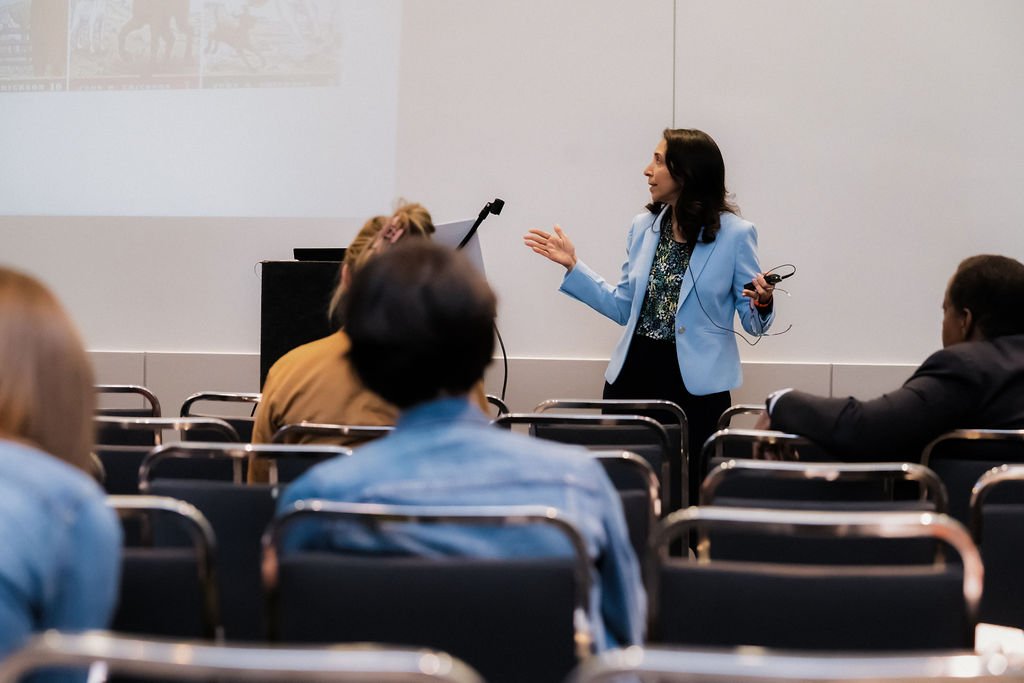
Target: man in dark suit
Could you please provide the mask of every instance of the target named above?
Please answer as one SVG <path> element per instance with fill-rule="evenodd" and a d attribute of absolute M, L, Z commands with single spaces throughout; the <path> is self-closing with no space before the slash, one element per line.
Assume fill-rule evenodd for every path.
<path fill-rule="evenodd" d="M 1004 256 L 980 255 L 963 260 L 951 278 L 943 300 L 942 349 L 931 355 L 902 387 L 873 400 L 861 401 L 854 398 L 826 398 L 788 389 L 775 392 L 767 398 L 767 414 L 757 426 L 806 436 L 837 456 L 852 460 L 918 460 L 924 446 L 942 433 L 959 428 L 1024 429 L 1024 314 L 1020 311 L 1024 295 L 1024 264 Z"/>

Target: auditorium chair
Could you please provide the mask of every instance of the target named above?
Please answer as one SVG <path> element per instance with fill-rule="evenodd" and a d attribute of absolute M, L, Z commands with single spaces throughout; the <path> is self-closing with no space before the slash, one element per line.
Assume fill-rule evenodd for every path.
<path fill-rule="evenodd" d="M 115 444 L 108 444 L 98 440 L 94 451 L 103 464 L 105 472 L 104 487 L 108 494 L 123 495 L 138 493 L 138 482 L 139 468 L 144 457 L 154 447 L 162 444 L 164 430 L 176 430 L 182 433 L 198 428 L 207 433 L 217 433 L 221 442 L 239 442 L 238 433 L 225 421 L 214 418 L 152 418 L 107 416 L 94 418 L 100 439 L 106 434 L 133 433 L 146 434 L 151 445 L 118 445 L 119 438 L 114 438 Z M 205 476 L 201 471 L 200 476 Z"/>
<path fill-rule="evenodd" d="M 122 417 L 137 418 L 162 417 L 161 405 L 156 395 L 145 386 L 126 384 L 102 384 L 95 386 L 98 401 L 102 403 L 105 396 L 125 395 L 138 397 L 144 405 L 140 407 L 100 407 L 95 411 L 98 417 Z M 157 444 L 153 432 L 124 430 L 113 426 L 108 427 L 101 424 L 97 432 L 96 443 L 127 446 L 131 445 L 142 446 Z"/>
<path fill-rule="evenodd" d="M 981 622 L 1024 628 L 1024 531 L 1024 465 L 1002 465 L 983 474 L 973 488 L 970 503 L 970 515 L 972 536 L 981 553 L 985 568 L 985 587 L 980 610 Z"/>
<path fill-rule="evenodd" d="M 661 521 L 652 545 L 648 588 L 650 625 L 648 642 L 703 647 L 734 647 L 743 645 L 801 650 L 844 651 L 973 649 L 977 610 L 982 593 L 983 573 L 980 556 L 966 529 L 949 516 L 933 513 L 801 511 L 708 507 L 681 510 Z M 672 540 L 692 530 L 705 533 L 719 528 L 779 536 L 891 539 L 895 545 L 902 539 L 931 538 L 943 542 L 960 556 L 951 562 L 937 551 L 931 563 L 907 565 L 817 565 L 715 560 L 713 542 L 702 536 L 695 559 L 668 557 L 665 551 Z"/>
<path fill-rule="evenodd" d="M 394 430 L 394 426 L 360 425 L 345 425 L 305 422 L 284 425 L 275 432 L 271 440 L 273 444 L 296 444 L 304 437 L 315 437 L 317 443 L 327 443 L 334 442 L 346 444 L 354 440 L 362 442 L 382 437 Z"/>
<path fill-rule="evenodd" d="M 618 450 L 600 451 L 594 450 L 592 454 L 602 466 L 618 493 L 629 532 L 631 543 L 639 563 L 642 567 L 647 558 L 647 551 L 652 531 L 661 514 L 661 500 L 660 487 L 656 473 L 647 461 L 634 453 Z"/>
<path fill-rule="evenodd" d="M 1019 663 L 1000 653 L 975 654 L 966 650 L 934 653 L 810 654 L 747 648 L 730 649 L 669 648 L 652 646 L 613 650 L 599 654 L 580 665 L 565 683 L 618 683 L 625 680 L 634 683 L 821 683 L 825 681 L 837 683 L 940 683 L 970 682 L 981 683 L 1024 683 L 1024 670 Z"/>
<path fill-rule="evenodd" d="M 276 483 L 247 485 L 242 481 L 175 478 L 172 465 L 191 460 L 216 461 L 226 465 L 245 463 L 252 454 L 272 460 L 272 475 L 277 471 L 278 461 L 300 463 L 306 467 L 326 459 L 350 455 L 350 450 L 335 446 L 292 446 L 182 442 L 159 447 L 146 456 L 140 469 L 140 489 L 143 493 L 175 498 L 192 504 L 207 518 L 217 538 L 216 559 L 218 570 L 218 585 L 226 637 L 232 640 L 259 640 L 266 636 L 261 575 L 261 537 L 274 515 L 280 488 Z M 302 470 L 294 465 L 283 479 L 289 481 Z"/>
<path fill-rule="evenodd" d="M 681 452 L 675 448 L 666 429 L 654 419 L 642 416 L 522 413 L 510 413 L 493 420 L 494 425 L 512 430 L 513 425 L 527 425 L 531 433 L 541 438 L 578 445 L 594 450 L 628 450 L 646 459 L 658 476 L 661 493 L 663 514 L 670 510 L 672 505 L 686 498 L 687 487 L 685 463 Z"/>
<path fill-rule="evenodd" d="M 964 429 L 958 429 L 939 436 L 925 447 L 920 461 L 939 475 L 948 490 L 950 505 L 950 515 L 965 524 L 969 524 L 969 505 L 972 488 L 979 477 L 990 469 L 1005 464 L 1015 464 L 1024 463 L 1024 430 Z"/>
<path fill-rule="evenodd" d="M 930 512 L 945 513 L 947 508 L 946 491 L 936 474 L 923 466 L 909 463 L 810 463 L 752 460 L 725 460 L 710 471 L 702 484 L 699 501 L 701 506 L 864 512 L 875 511 Z M 894 547 L 888 540 L 819 538 L 805 539 L 769 538 L 759 534 L 720 530 L 715 533 L 716 557 L 737 560 L 748 559 L 825 564 L 859 563 L 900 564 L 928 561 L 935 553 L 935 542 L 929 539 L 907 540 Z M 914 486 L 913 496 L 894 498 L 894 486 L 902 483 Z"/>
<path fill-rule="evenodd" d="M 272 640 L 286 642 L 385 642 L 442 649 L 464 659 L 493 683 L 508 681 L 560 682 L 579 660 L 593 653 L 590 605 L 591 566 L 583 536 L 554 509 L 542 506 L 446 507 L 392 506 L 314 501 L 298 501 L 290 511 L 275 520 L 265 535 L 265 546 L 277 562 L 276 578 L 266 587 Z M 523 525 L 537 528 L 530 533 L 556 533 L 564 537 L 569 556 L 557 558 L 487 558 L 346 551 L 340 548 L 279 550 L 296 529 L 305 536 L 311 530 L 307 525 L 330 525 L 318 532 L 339 540 L 363 527 L 383 539 L 413 525 L 462 525 L 495 527 L 490 533 L 514 533 Z"/>
<path fill-rule="evenodd" d="M 689 452 L 688 422 L 684 411 L 675 403 L 663 400 L 593 399 L 550 399 L 541 402 L 534 409 L 534 413 L 547 413 L 572 414 L 581 410 L 595 410 L 604 415 L 639 415 L 656 420 L 664 427 L 669 437 L 672 453 L 669 462 L 670 473 L 667 481 L 678 482 L 684 475 L 689 483 L 685 495 L 675 494 L 672 510 L 687 506 L 695 497 L 696 491 L 691 469 L 693 465 Z M 613 427 L 591 427 L 550 424 L 538 424 L 532 430 L 536 436 L 552 440 L 586 444 L 592 439 L 597 445 L 604 442 L 645 456 L 656 457 L 656 452 L 652 448 L 650 431 L 644 427 L 625 425 Z M 600 436 L 587 433 L 596 429 L 601 432 Z M 652 466 L 657 467 L 657 462 L 652 459 Z M 563 436 L 561 432 L 571 433 Z"/>
<path fill-rule="evenodd" d="M 253 645 L 219 645 L 206 642 L 140 638 L 100 631 L 88 631 L 75 634 L 47 631 L 34 637 L 0 663 L 0 683 L 17 683 L 28 680 L 32 673 L 55 668 L 89 670 L 95 675 L 88 680 L 104 680 L 106 673 L 136 677 L 149 681 L 241 681 L 252 683 L 483 683 L 483 679 L 465 663 L 441 651 L 361 644 L 324 647 L 281 647 Z"/>
<path fill-rule="evenodd" d="M 181 407 L 179 413 L 181 417 L 212 417 L 222 419 L 227 422 L 235 429 L 239 436 L 239 440 L 243 442 L 251 442 L 254 420 L 252 416 L 261 398 L 261 393 L 243 392 L 228 392 L 206 391 L 192 394 L 186 398 Z M 250 416 L 240 416 L 236 414 L 220 414 L 194 411 L 196 404 L 211 403 L 209 402 L 251 405 Z M 215 441 L 219 439 L 216 435 L 211 438 L 200 429 L 194 429 L 185 433 L 185 439 L 191 441 Z"/>
<path fill-rule="evenodd" d="M 193 637 L 220 640 L 223 635 L 217 586 L 216 537 L 210 524 L 200 511 L 187 502 L 160 496 L 107 496 L 107 504 L 123 518 L 142 516 L 145 521 L 146 537 L 143 545 L 125 546 L 123 550 L 119 601 L 111 627 L 118 632 L 177 637 Z M 185 537 L 188 545 L 178 545 L 178 537 Z"/>

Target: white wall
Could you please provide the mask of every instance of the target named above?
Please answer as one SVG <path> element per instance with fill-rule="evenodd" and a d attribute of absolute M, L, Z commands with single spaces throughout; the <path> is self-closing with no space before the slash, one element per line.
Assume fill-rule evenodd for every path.
<path fill-rule="evenodd" d="M 793 324 L 793 331 L 742 351 L 747 363 L 914 365 L 938 345 L 939 304 L 944 283 L 961 257 L 986 251 L 1024 257 L 1016 227 L 1024 213 L 1024 55 L 1017 30 L 1024 24 L 1024 4 L 1013 0 L 774 0 L 520 1 L 414 0 L 403 3 L 398 106 L 397 194 L 429 205 L 438 221 L 472 216 L 494 195 L 506 199 L 506 212 L 485 222 L 481 235 L 489 275 L 501 299 L 501 328 L 511 357 L 570 359 L 599 369 L 620 330 L 556 291 L 561 269 L 526 251 L 519 236 L 528 228 L 559 222 L 570 232 L 582 257 L 609 278 L 617 277 L 628 222 L 648 198 L 642 171 L 664 126 L 701 127 L 717 138 L 727 159 L 728 181 L 744 214 L 759 226 L 763 265 L 793 261 L 800 273 L 786 284 L 793 297 L 780 297 L 777 330 Z M 259 260 L 288 258 L 291 247 L 345 244 L 358 221 L 339 219 L 0 216 L 0 260 L 33 271 L 57 289 L 96 351 L 253 354 L 259 348 Z M 0 96 L 0 136 L 18 134 L 4 124 Z M 61 106 L 61 93 L 52 93 L 48 106 Z"/>

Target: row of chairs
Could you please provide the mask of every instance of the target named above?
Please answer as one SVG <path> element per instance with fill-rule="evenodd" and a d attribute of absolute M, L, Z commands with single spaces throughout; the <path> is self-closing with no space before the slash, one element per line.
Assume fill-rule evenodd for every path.
<path fill-rule="evenodd" d="M 263 587 L 270 638 L 278 642 L 387 642 L 441 648 L 467 660 L 490 680 L 559 680 L 577 663 L 592 654 L 589 615 L 590 566 L 582 537 L 556 510 L 545 508 L 418 508 L 303 501 L 286 515 L 271 522 L 263 537 L 264 561 L 271 560 L 276 579 Z M 981 560 L 964 527 L 942 514 L 902 512 L 818 512 L 709 507 L 677 511 L 658 524 L 651 549 L 647 582 L 652 642 L 715 646 L 746 644 L 808 650 L 971 649 L 983 580 Z M 113 497 L 110 505 L 135 511 L 142 507 L 188 516 L 192 543 L 202 547 L 191 564 L 178 547 L 158 547 L 146 562 L 145 553 L 125 553 L 125 593 L 114 624 L 117 630 L 219 639 L 217 587 L 240 589 L 242 584 L 215 562 L 217 538 L 209 522 L 189 504 L 165 498 Z M 515 559 L 429 558 L 314 550 L 280 555 L 277 550 L 291 531 L 314 519 L 320 524 L 342 521 L 378 529 L 383 525 L 436 524 L 484 524 L 504 528 L 536 523 L 554 527 L 575 551 L 571 559 L 519 558 Z M 739 528 L 748 534 L 829 537 L 836 545 L 862 538 L 899 545 L 906 538 L 934 542 L 921 557 L 880 566 L 813 567 L 718 559 L 714 550 L 719 531 Z M 669 556 L 670 542 L 696 528 L 703 536 L 696 558 Z M 258 586 L 241 592 L 251 619 L 259 619 Z M 504 658 L 509 651 L 531 652 L 512 672 Z M 248 571 L 258 578 L 259 558 L 249 558 Z M 169 533 L 155 524 L 154 535 L 167 541 Z M 205 577 L 201 584 L 187 582 L 190 572 Z M 938 551 L 937 543 L 947 544 L 952 553 Z"/>
<path fill-rule="evenodd" d="M 923 493 L 930 489 L 928 485 L 922 486 L 922 490 L 924 498 L 922 500 L 928 499 L 926 502 L 926 504 L 934 506 L 939 504 L 936 502 L 942 500 L 937 496 L 928 496 Z M 915 477 L 919 484 L 924 481 L 927 477 L 921 473 L 920 469 L 919 471 L 910 473 Z M 681 481 L 680 490 L 681 494 L 687 487 Z M 931 486 L 931 490 L 938 489 L 933 483 Z M 780 436 L 772 436 L 772 438 L 781 438 L 787 435 L 782 435 Z M 689 472 L 689 467 L 687 467 L 681 471 Z M 606 418 L 602 417 L 598 417 L 597 420 L 606 420 Z M 723 546 L 719 543 L 715 548 L 720 548 Z M 680 452 L 685 459 L 685 454 L 680 449 Z M 889 487 L 891 491 L 894 487 L 890 485 Z M 959 563 L 963 564 L 963 560 Z M 806 448 L 803 452 L 806 453 Z M 733 468 L 736 469 L 743 469 L 741 468 Z M 903 478 L 909 478 L 908 476 Z M 952 564 L 956 564 L 954 561 Z M 715 552 L 718 554 L 718 551 Z M 945 581 L 948 583 L 948 580 Z M 662 462 L 664 463 L 664 459 Z M 553 416 L 548 416 L 551 417 Z M 827 470 L 827 465 L 826 468 Z"/>
<path fill-rule="evenodd" d="M 63 667 L 89 668 L 100 678 L 105 674 L 139 676 L 147 680 L 279 682 L 366 683 L 483 683 L 484 679 L 467 664 L 443 652 L 368 645 L 338 645 L 326 647 L 219 645 L 185 641 L 140 639 L 99 632 L 72 634 L 49 632 L 38 636 L 0 664 L 0 683 L 18 683 L 34 672 Z M 840 683 L 948 683 L 968 681 L 991 683 L 1021 683 L 1024 679 L 1023 662 L 998 653 L 978 654 L 964 652 L 879 654 L 874 655 L 800 654 L 758 650 L 727 650 L 647 648 L 635 647 L 603 653 L 582 663 L 565 679 L 566 683 L 612 683 L 625 680 L 658 683 L 813 683 L 828 681 Z M 529 653 L 508 652 L 509 662 Z"/>
<path fill-rule="evenodd" d="M 499 416 L 497 422 L 504 425 L 529 424 L 536 435 L 562 440 L 590 442 L 593 447 L 601 442 L 643 441 L 637 435 L 637 426 L 647 434 L 649 443 L 628 444 L 658 466 L 656 472 L 667 485 L 661 489 L 663 498 L 655 505 L 655 515 L 676 509 L 665 496 L 673 478 L 665 472 L 671 460 L 677 471 L 689 473 L 685 448 L 686 422 L 681 410 L 668 411 L 676 426 L 673 439 L 663 427 L 648 425 L 653 421 L 645 417 L 554 415 L 540 414 Z M 882 478 L 881 482 L 867 481 L 854 488 L 856 497 L 864 497 L 867 490 L 875 489 L 874 499 L 860 506 L 864 509 L 933 509 L 941 513 L 947 508 L 936 481 L 922 482 L 924 468 L 893 465 L 795 465 L 787 471 L 780 462 L 771 468 L 756 468 L 757 461 L 729 460 L 731 470 L 746 473 L 781 475 L 800 481 L 809 477 L 849 479 L 855 474 L 865 480 Z M 750 455 L 750 444 L 756 443 L 782 457 L 822 457 L 805 439 L 789 435 L 728 429 L 732 417 L 761 408 L 738 405 L 723 415 L 721 426 L 727 427 L 712 437 L 701 454 L 699 471 L 708 464 L 722 463 L 726 455 Z M 632 485 L 620 486 L 634 544 L 640 557 L 644 557 L 646 532 L 650 527 L 646 492 L 634 482 L 644 478 L 634 476 Z M 578 401 L 546 401 L 538 410 L 593 408 L 639 411 L 664 408 L 664 402 L 626 402 Z M 937 464 L 941 453 L 937 445 L 958 440 L 1006 445 L 1008 437 L 1015 437 L 1019 446 L 1021 433 L 989 433 L 976 431 L 963 431 L 944 437 L 928 448 L 925 457 L 935 451 Z M 713 486 L 698 490 L 697 501 L 704 505 L 711 503 L 716 492 L 720 504 L 736 504 L 736 483 L 719 490 L 720 470 L 714 470 Z M 920 500 L 892 501 L 894 485 L 885 479 L 915 479 L 922 484 Z M 967 471 L 969 476 L 1003 459 L 1011 459 L 1010 454 L 1001 454 L 1004 458 L 972 459 L 941 458 L 942 462 L 952 462 L 956 471 Z M 826 503 L 820 499 L 794 502 L 794 498 L 807 497 L 790 486 L 782 493 L 774 486 L 775 506 L 819 507 Z M 986 619 L 999 612 L 998 622 L 1020 624 L 1022 620 L 1003 615 L 1021 611 L 1014 606 L 1004 609 L 996 608 L 1005 602 L 988 600 L 992 607 L 984 610 Z M 331 425 L 312 425 L 324 435 L 358 428 Z M 767 505 L 763 477 L 752 484 L 759 489 L 758 504 Z M 686 499 L 687 487 L 683 478 L 676 488 L 676 500 Z M 957 502 L 962 500 L 969 483 L 954 487 Z M 963 505 L 957 505 L 954 515 L 963 521 L 968 521 Z M 1004 544 L 998 544 L 998 550 L 986 548 L 986 555 L 1006 554 Z M 835 495 L 838 487 L 830 486 L 828 496 L 849 498 L 848 494 Z M 839 503 L 840 508 L 850 509 L 853 502 L 846 500 Z M 992 565 L 999 566 L 1006 563 L 993 560 Z M 383 433 L 389 428 L 375 428 Z"/>

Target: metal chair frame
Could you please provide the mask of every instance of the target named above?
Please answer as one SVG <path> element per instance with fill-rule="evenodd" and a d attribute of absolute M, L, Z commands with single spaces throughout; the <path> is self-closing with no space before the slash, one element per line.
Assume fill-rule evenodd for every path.
<path fill-rule="evenodd" d="M 93 419 L 99 425 L 115 426 L 124 429 L 140 430 L 153 432 L 156 445 L 162 445 L 162 430 L 168 430 L 187 431 L 191 429 L 201 429 L 221 432 L 232 442 L 239 442 L 240 438 L 236 430 L 227 422 L 218 418 L 202 417 L 178 417 L 130 418 L 111 416 L 98 416 Z"/>
<path fill-rule="evenodd" d="M 110 394 L 135 394 L 139 395 L 149 403 L 152 413 L 152 417 L 162 417 L 161 404 L 157 397 L 151 390 L 146 387 L 141 385 L 125 384 L 99 384 L 94 386 L 97 394 L 105 393 Z"/>
<path fill-rule="evenodd" d="M 394 426 L 345 425 L 305 422 L 282 425 L 274 434 L 271 440 L 271 444 L 289 445 L 287 440 L 291 437 L 303 435 L 340 438 L 349 437 L 371 439 L 382 437 L 394 430 Z"/>
<path fill-rule="evenodd" d="M 149 678 L 198 681 L 247 681 L 256 680 L 279 683 L 293 683 L 297 680 L 320 683 L 414 683 L 418 682 L 451 683 L 484 683 L 482 678 L 464 662 L 440 651 L 367 645 L 336 645 L 329 647 L 300 647 L 213 645 L 205 642 L 131 638 L 101 631 L 67 634 L 56 631 L 48 631 L 31 639 L 24 647 L 10 655 L 0 666 L 0 683 L 15 683 L 28 673 L 46 667 L 86 667 L 98 663 L 111 673 Z"/>
<path fill-rule="evenodd" d="M 806 463 L 751 460 L 729 460 L 720 464 L 706 475 L 700 490 L 700 505 L 711 505 L 719 486 L 732 477 L 748 474 L 767 479 L 782 479 L 812 481 L 878 481 L 897 480 L 918 482 L 921 488 L 920 500 L 933 502 L 937 513 L 945 513 L 948 507 L 948 497 L 943 483 L 935 473 L 924 466 L 911 463 L 882 462 L 878 463 Z"/>
<path fill-rule="evenodd" d="M 1019 664 L 1013 665 L 1002 653 L 978 654 L 957 651 L 933 655 L 913 653 L 902 654 L 852 655 L 848 653 L 805 654 L 761 648 L 709 649 L 654 647 L 631 647 L 601 653 L 583 663 L 571 674 L 566 683 L 610 683 L 621 680 L 654 681 L 661 683 L 821 683 L 827 681 L 855 683 L 931 683 L 968 680 L 993 683 L 1008 683 L 1024 681 L 1024 671 Z"/>
<path fill-rule="evenodd" d="M 645 480 L 648 494 L 651 500 L 652 521 L 660 518 L 662 514 L 660 484 L 657 474 L 648 461 L 636 454 L 626 450 L 594 450 L 591 455 L 599 460 L 614 460 L 622 462 L 628 462 L 630 467 L 636 470 L 639 476 Z"/>
<path fill-rule="evenodd" d="M 803 436 L 770 430 L 734 429 L 727 428 L 716 431 L 703 444 L 700 455 L 700 472 L 706 476 L 708 466 L 712 458 L 724 456 L 723 450 L 727 442 L 757 444 L 771 452 L 783 461 L 799 461 L 799 456 L 795 449 L 801 446 L 813 446 L 812 442 Z"/>
<path fill-rule="evenodd" d="M 312 499 L 298 501 L 269 525 L 263 537 L 264 554 L 272 554 L 276 563 L 280 560 L 279 549 L 280 543 L 289 526 L 302 519 L 323 519 L 346 520 L 378 527 L 385 523 L 448 524 L 485 525 L 499 528 L 537 524 L 548 525 L 563 533 L 572 546 L 575 586 L 573 623 L 577 658 L 581 660 L 593 655 L 593 630 L 590 611 L 591 565 L 585 540 L 577 528 L 555 508 L 543 506 L 401 506 L 338 502 Z M 273 581 L 265 586 L 268 604 L 275 604 L 279 588 L 276 575 Z"/>
<path fill-rule="evenodd" d="M 163 496 L 141 495 L 113 495 L 106 498 L 107 505 L 122 516 L 135 515 L 143 515 L 154 512 L 172 515 L 182 521 L 196 551 L 200 582 L 202 586 L 204 598 L 202 609 L 202 619 L 207 636 L 218 641 L 223 641 L 223 624 L 221 620 L 215 557 L 217 545 L 215 533 L 207 518 L 194 506 L 187 502 Z"/>
<path fill-rule="evenodd" d="M 677 511 L 662 520 L 652 540 L 647 587 L 649 598 L 651 624 L 656 622 L 659 590 L 657 566 L 666 556 L 668 544 L 695 528 L 701 533 L 694 562 L 713 563 L 706 532 L 707 528 L 726 528 L 777 534 L 842 538 L 933 538 L 949 545 L 960 555 L 963 567 L 963 594 L 972 631 L 976 622 L 983 586 L 984 573 L 980 554 L 965 527 L 945 514 L 904 512 L 863 512 L 803 511 L 706 506 Z M 940 548 L 936 548 L 935 566 L 945 565 L 945 559 Z"/>
<path fill-rule="evenodd" d="M 676 403 L 664 400 L 572 399 L 551 399 L 543 401 L 534 408 L 535 413 L 559 410 L 586 409 L 601 410 L 605 409 L 624 410 L 658 410 L 672 415 L 679 427 L 680 437 L 680 463 L 686 474 L 687 488 L 689 480 L 689 460 L 690 462 L 688 419 L 681 407 Z M 682 503 L 684 507 L 689 503 L 688 496 L 684 496 Z"/>
<path fill-rule="evenodd" d="M 262 394 L 258 392 L 228 392 L 207 391 L 195 393 L 187 397 L 180 408 L 180 417 L 192 417 L 191 407 L 196 403 L 206 401 L 223 402 L 248 403 L 258 404 L 261 399 Z M 201 415 L 195 415 L 198 417 L 208 417 Z"/>
<path fill-rule="evenodd" d="M 929 462 L 936 447 L 943 443 L 951 441 L 1024 441 L 1024 430 L 971 429 L 959 429 L 942 434 L 926 445 L 922 452 L 922 464 L 928 466 Z"/>
<path fill-rule="evenodd" d="M 982 507 L 986 498 L 997 485 L 1013 481 L 1024 482 L 1024 465 L 1004 465 L 990 469 L 981 476 L 972 489 L 970 501 L 970 510 L 971 532 L 976 544 L 981 545 L 983 529 L 983 522 Z"/>
<path fill-rule="evenodd" d="M 510 429 L 513 424 L 531 425 L 590 426 L 631 426 L 647 428 L 655 435 L 662 452 L 665 456 L 659 475 L 659 482 L 664 482 L 661 486 L 662 510 L 668 510 L 671 505 L 673 487 L 678 484 L 682 503 L 685 507 L 688 497 L 688 463 L 684 460 L 675 461 L 680 477 L 678 482 L 674 482 L 670 476 L 674 450 L 669 435 L 663 426 L 652 418 L 635 415 L 594 415 L 572 414 L 510 413 L 499 417 L 492 421 L 494 425 Z M 593 450 L 608 450 L 606 446 Z M 681 459 L 685 455 L 680 453 Z"/>
<path fill-rule="evenodd" d="M 498 416 L 510 413 L 511 412 L 507 404 L 500 397 L 490 394 L 486 394 L 485 398 L 489 404 L 495 407 L 498 411 Z"/>
<path fill-rule="evenodd" d="M 181 442 L 157 446 L 145 456 L 139 470 L 139 483 L 141 492 L 146 492 L 154 476 L 153 471 L 161 462 L 171 459 L 205 458 L 216 459 L 230 459 L 233 463 L 233 483 L 243 485 L 242 466 L 252 455 L 268 459 L 272 462 L 269 484 L 277 484 L 277 458 L 298 457 L 318 458 L 351 455 L 351 449 L 339 446 L 321 445 L 292 445 L 203 442 Z"/>
<path fill-rule="evenodd" d="M 759 414 L 765 411 L 766 407 L 763 403 L 761 404 L 735 404 L 726 409 L 719 418 L 717 425 L 718 430 L 729 429 L 733 417 L 740 415 L 752 415 Z"/>

